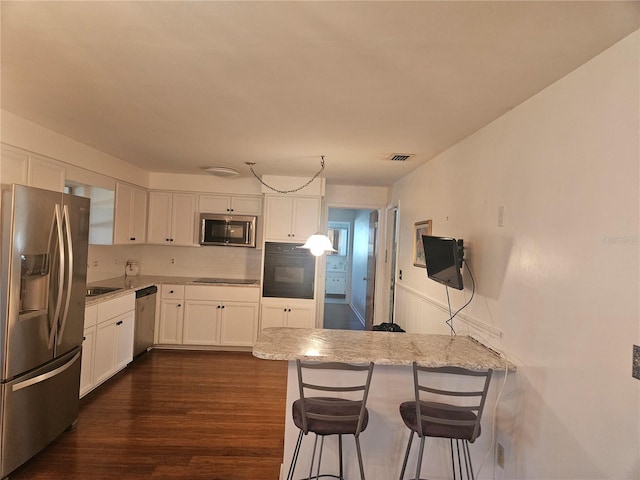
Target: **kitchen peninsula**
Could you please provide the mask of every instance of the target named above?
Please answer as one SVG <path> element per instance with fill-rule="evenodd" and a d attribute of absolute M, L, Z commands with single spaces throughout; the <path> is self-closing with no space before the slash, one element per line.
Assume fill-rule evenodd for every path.
<path fill-rule="evenodd" d="M 413 380 L 410 367 L 414 361 L 427 366 L 456 366 L 476 370 L 494 369 L 494 375 L 490 389 L 488 406 L 485 410 L 482 423 L 485 432 L 470 449 L 477 466 L 490 447 L 491 437 L 492 408 L 506 372 L 515 371 L 516 367 L 468 336 L 458 336 L 362 331 L 279 328 L 266 328 L 260 334 L 253 349 L 254 356 L 268 360 L 289 360 L 284 455 L 282 470 L 285 476 L 289 466 L 298 432 L 291 418 L 291 405 L 299 396 L 297 374 L 294 360 L 321 361 L 334 361 L 352 363 L 375 363 L 368 403 L 370 418 L 368 429 L 360 436 L 367 479 L 373 480 L 387 480 L 398 476 L 408 433 L 398 413 L 399 404 L 413 397 Z M 425 468 L 433 468 L 429 473 L 444 472 L 450 467 L 447 450 L 449 443 L 434 441 L 426 451 Z M 348 438 L 344 443 L 346 476 L 358 476 L 354 443 Z M 326 454 L 323 466 L 329 468 L 337 464 L 337 440 L 331 439 L 325 443 Z M 308 463 L 313 442 L 305 441 L 301 448 L 300 468 Z M 332 377 L 331 382 L 338 382 L 340 378 Z"/>

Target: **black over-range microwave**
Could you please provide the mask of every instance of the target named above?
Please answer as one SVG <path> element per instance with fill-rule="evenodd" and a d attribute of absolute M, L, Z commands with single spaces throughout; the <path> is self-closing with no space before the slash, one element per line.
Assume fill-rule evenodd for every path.
<path fill-rule="evenodd" d="M 231 215 L 202 213 L 200 216 L 200 245 L 218 245 L 244 247 L 256 247 L 256 230 L 257 216 L 251 216 Z"/>

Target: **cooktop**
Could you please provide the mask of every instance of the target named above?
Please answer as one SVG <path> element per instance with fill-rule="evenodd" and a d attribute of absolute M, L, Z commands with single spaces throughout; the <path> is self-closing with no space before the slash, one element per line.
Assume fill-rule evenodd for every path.
<path fill-rule="evenodd" d="M 251 285 L 259 283 L 257 280 L 249 279 L 234 279 L 212 278 L 201 278 L 194 280 L 194 283 L 219 284 L 244 285 Z"/>

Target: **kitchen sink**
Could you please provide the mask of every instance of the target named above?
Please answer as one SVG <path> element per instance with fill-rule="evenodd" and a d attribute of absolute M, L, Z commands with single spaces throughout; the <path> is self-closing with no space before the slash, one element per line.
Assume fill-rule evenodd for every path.
<path fill-rule="evenodd" d="M 86 291 L 86 297 L 93 297 L 121 290 L 123 289 L 119 287 L 89 287 Z"/>

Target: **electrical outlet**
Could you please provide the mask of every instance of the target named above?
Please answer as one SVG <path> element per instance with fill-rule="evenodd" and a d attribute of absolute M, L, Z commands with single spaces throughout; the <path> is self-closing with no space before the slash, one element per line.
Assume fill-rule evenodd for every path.
<path fill-rule="evenodd" d="M 504 446 L 500 443 L 498 443 L 497 446 L 496 457 L 496 461 L 497 465 L 503 469 L 504 469 L 505 463 L 505 455 Z"/>
<path fill-rule="evenodd" d="M 632 372 L 632 376 L 635 378 L 640 380 L 640 346 L 636 345 L 633 345 L 633 351 Z"/>
<path fill-rule="evenodd" d="M 175 258 L 171 258 L 171 259 L 170 263 L 173 264 L 175 264 L 176 263 Z"/>
<path fill-rule="evenodd" d="M 94 260 L 93 263 L 93 267 L 96 268 L 99 266 L 98 260 Z"/>

